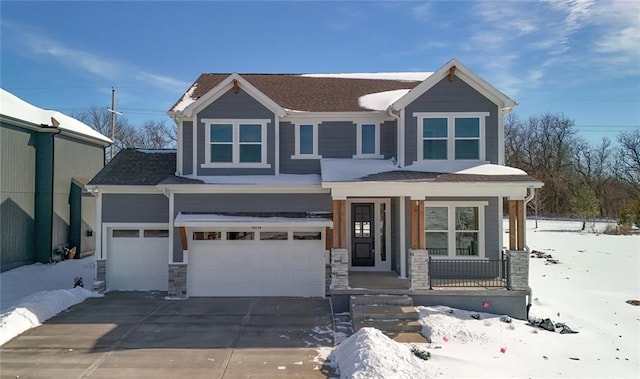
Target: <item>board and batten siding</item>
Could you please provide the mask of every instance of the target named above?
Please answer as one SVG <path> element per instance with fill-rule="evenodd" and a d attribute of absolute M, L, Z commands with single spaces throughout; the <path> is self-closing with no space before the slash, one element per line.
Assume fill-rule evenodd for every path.
<path fill-rule="evenodd" d="M 35 259 L 34 230 L 35 208 L 35 158 L 36 152 L 32 133 L 3 124 L 0 128 L 0 271 L 6 271 L 22 265 L 33 263 Z"/>
<path fill-rule="evenodd" d="M 330 194 L 326 193 L 319 194 L 174 194 L 174 218 L 179 212 L 190 213 L 245 212 L 259 213 L 264 212 L 332 212 L 332 202 Z M 179 262 L 183 261 L 179 229 L 175 228 L 174 232 L 173 251 L 174 262 Z"/>
<path fill-rule="evenodd" d="M 351 158 L 356 154 L 357 142 L 357 131 L 356 124 L 350 121 L 331 121 L 329 122 L 322 122 L 318 127 L 318 153 L 324 158 Z"/>
<path fill-rule="evenodd" d="M 393 157 L 398 158 L 397 153 L 397 121 L 387 121 L 380 124 L 380 154 L 384 156 L 385 159 L 389 159 Z"/>
<path fill-rule="evenodd" d="M 169 223 L 169 199 L 162 194 L 103 194 L 102 199 L 102 221 L 114 223 Z"/>
<path fill-rule="evenodd" d="M 321 170 L 320 165 L 320 159 L 294 159 L 290 158 L 295 154 L 295 125 L 290 122 L 280 122 L 280 172 L 287 174 L 319 174 Z"/>
<path fill-rule="evenodd" d="M 201 111 L 196 115 L 197 125 L 197 163 L 195 169 L 198 176 L 225 175 L 273 175 L 275 172 L 275 131 L 274 114 L 260 103 L 244 91 L 240 90 L 236 94 L 231 90 L 229 90 Z M 267 163 L 271 165 L 271 168 L 205 168 L 201 167 L 205 160 L 205 135 L 205 126 L 202 122 L 203 119 L 267 119 L 271 120 L 267 125 L 267 134 L 266 138 L 267 154 Z"/>
<path fill-rule="evenodd" d="M 417 160 L 418 127 L 417 118 L 413 116 L 413 112 L 489 112 L 489 116 L 485 120 L 485 160 L 498 165 L 498 145 L 499 141 L 498 124 L 499 111 L 498 106 L 458 77 L 454 77 L 454 80 L 450 82 L 447 77 L 443 79 L 419 97 L 405 108 L 405 165 L 409 165 Z"/>

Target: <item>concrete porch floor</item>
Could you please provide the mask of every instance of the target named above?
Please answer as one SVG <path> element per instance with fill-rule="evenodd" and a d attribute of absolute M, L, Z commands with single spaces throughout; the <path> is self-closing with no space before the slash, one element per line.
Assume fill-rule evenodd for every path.
<path fill-rule="evenodd" d="M 393 271 L 387 272 L 373 272 L 351 271 L 349 273 L 349 285 L 351 289 L 362 289 L 385 290 L 406 290 L 410 289 L 410 283 L 408 279 L 399 277 L 397 273 Z"/>

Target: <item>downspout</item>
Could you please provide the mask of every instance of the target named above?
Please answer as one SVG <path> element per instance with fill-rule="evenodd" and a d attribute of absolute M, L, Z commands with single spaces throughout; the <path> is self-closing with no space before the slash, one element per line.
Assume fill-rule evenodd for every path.
<path fill-rule="evenodd" d="M 400 168 L 401 166 L 401 159 L 400 161 L 401 153 L 402 139 L 400 124 L 400 119 L 401 119 L 400 115 L 398 115 L 394 114 L 393 109 L 389 106 L 387 113 L 389 115 L 395 119 L 396 120 L 397 132 L 397 136 L 396 149 L 398 157 L 397 158 L 397 164 Z"/>
<path fill-rule="evenodd" d="M 525 229 L 526 227 L 526 219 L 527 215 L 526 214 L 527 204 L 534 198 L 535 194 L 535 188 L 531 187 L 527 188 L 527 195 L 524 200 L 523 218 L 525 223 Z M 524 247 L 525 251 L 529 252 L 530 250 L 527 244 L 526 237 L 526 232 L 525 235 L 525 240 Z"/>

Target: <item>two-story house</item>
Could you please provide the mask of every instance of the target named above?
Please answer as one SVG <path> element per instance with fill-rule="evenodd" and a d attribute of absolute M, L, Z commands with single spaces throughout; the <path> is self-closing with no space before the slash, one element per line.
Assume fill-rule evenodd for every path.
<path fill-rule="evenodd" d="M 493 310 L 523 316 L 528 294 L 528 255 L 525 251 L 524 205 L 543 184 L 520 170 L 504 166 L 504 118 L 517 104 L 457 61 L 453 59 L 434 73 L 318 74 L 202 74 L 168 113 L 177 123 L 178 150 L 124 150 L 91 181 L 88 187 L 97 197 L 99 278 L 106 280 L 107 290 L 165 290 L 172 296 L 332 296 L 337 308 L 344 308 L 349 295 L 361 293 L 401 293 L 410 295 L 420 304 L 495 303 Z M 503 248 L 503 208 L 509 208 L 509 249 Z"/>

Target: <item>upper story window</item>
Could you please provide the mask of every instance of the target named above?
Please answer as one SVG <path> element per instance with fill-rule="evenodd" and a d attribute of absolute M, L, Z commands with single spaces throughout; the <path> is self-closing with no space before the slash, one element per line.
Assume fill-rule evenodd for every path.
<path fill-rule="evenodd" d="M 267 125 L 271 120 L 234 120 L 202 119 L 206 129 L 205 160 L 203 167 L 230 167 L 263 168 L 271 167 L 267 163 Z"/>
<path fill-rule="evenodd" d="M 380 125 L 376 123 L 359 123 L 357 126 L 357 146 L 356 148 L 357 154 L 352 157 L 356 158 L 381 158 L 380 151 Z"/>
<path fill-rule="evenodd" d="M 489 112 L 469 113 L 427 113 L 417 112 L 412 115 L 418 119 L 417 142 L 418 160 L 485 160 L 485 118 L 489 116 Z"/>
<path fill-rule="evenodd" d="M 322 157 L 318 155 L 318 123 L 301 123 L 299 124 L 295 124 L 295 154 L 290 158 L 295 159 L 318 159 Z"/>

